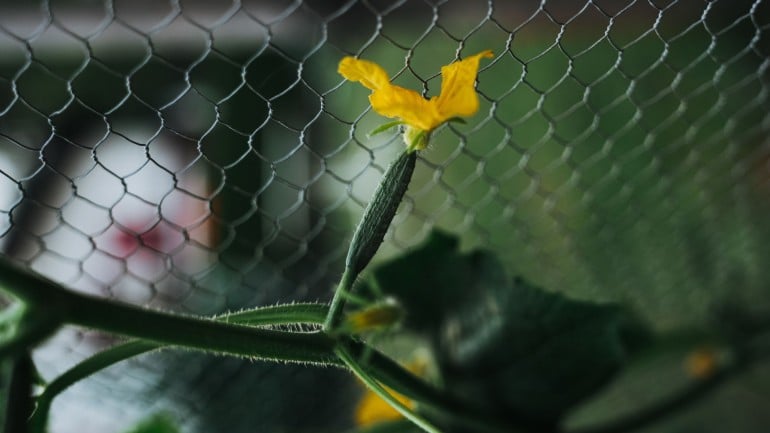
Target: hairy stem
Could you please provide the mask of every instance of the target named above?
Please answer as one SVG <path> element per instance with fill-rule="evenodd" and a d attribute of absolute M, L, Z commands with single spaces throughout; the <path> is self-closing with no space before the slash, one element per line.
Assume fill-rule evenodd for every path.
<path fill-rule="evenodd" d="M 350 356 L 359 356 L 367 350 L 367 373 L 378 382 L 409 398 L 441 411 L 476 420 L 483 419 L 464 402 L 457 401 L 441 390 L 435 388 L 410 373 L 386 356 L 344 335 L 333 335 L 323 332 L 289 332 L 253 327 L 259 325 L 302 322 L 320 324 L 330 317 L 325 306 L 306 304 L 278 306 L 226 315 L 214 319 L 186 316 L 150 310 L 93 296 L 72 292 L 51 281 L 10 264 L 0 261 L 0 286 L 17 296 L 33 311 L 40 315 L 54 317 L 57 324 L 67 323 L 145 340 L 120 347 L 113 352 L 92 360 L 70 372 L 54 385 L 41 404 L 48 405 L 55 394 L 80 378 L 123 359 L 166 345 L 261 359 L 343 366 L 338 349 L 342 346 Z M 40 425 L 42 415 L 34 421 Z M 251 326 L 241 325 L 248 322 Z"/>
<path fill-rule="evenodd" d="M 416 401 L 423 405 L 426 412 L 439 414 L 443 417 L 452 419 L 453 423 L 467 427 L 469 431 L 473 431 L 481 433 L 515 433 L 520 432 L 541 433 L 519 427 L 514 424 L 496 420 L 481 408 L 475 406 L 470 402 L 456 398 L 445 390 L 437 388 L 413 374 L 387 356 L 361 343 L 350 340 L 341 343 L 348 354 L 355 359 L 362 359 L 365 353 L 366 362 L 365 367 L 367 374 L 380 383 L 412 400 Z"/>
<path fill-rule="evenodd" d="M 248 357 L 286 361 L 318 363 L 340 363 L 333 351 L 335 340 L 320 332 L 310 333 L 288 332 L 257 328 L 215 321 L 211 319 L 173 314 L 145 309 L 127 304 L 70 291 L 45 278 L 0 260 L 0 286 L 14 294 L 33 309 L 38 306 L 54 311 L 62 323 L 68 323 L 167 345 L 188 347 L 206 351 L 212 351 Z M 45 316 L 39 320 L 48 320 Z"/>
<path fill-rule="evenodd" d="M 65 322 L 163 344 L 183 346 L 208 351 L 213 351 L 243 356 L 286 361 L 321 363 L 335 362 L 336 358 L 333 354 L 334 340 L 320 332 L 310 333 L 287 332 L 257 328 L 205 319 L 159 312 L 76 294 L 72 299 L 72 308 L 65 317 Z"/>
<path fill-rule="evenodd" d="M 46 305 L 56 312 L 62 323 L 69 323 L 144 340 L 121 348 L 115 352 L 93 360 L 71 373 L 55 386 L 63 389 L 74 379 L 123 359 L 164 345 L 179 346 L 195 349 L 263 359 L 337 365 L 343 364 L 335 351 L 340 344 L 346 344 L 360 351 L 364 345 L 343 337 L 332 337 L 322 332 L 305 333 L 270 330 L 236 324 L 240 319 L 252 324 L 267 324 L 269 316 L 280 317 L 286 323 L 285 314 L 293 307 L 279 306 L 263 311 L 263 316 L 253 311 L 238 313 L 220 317 L 220 321 L 153 311 L 109 300 L 72 292 L 47 279 L 5 262 L 0 262 L 0 285 L 31 306 Z M 420 401 L 426 399 L 440 406 L 440 393 L 378 352 L 373 352 L 372 365 L 378 380 L 400 393 Z M 317 306 L 300 305 L 300 317 L 315 324 L 328 317 L 323 309 Z"/>
<path fill-rule="evenodd" d="M 103 369 L 116 363 L 155 349 L 161 346 L 154 343 L 136 340 L 117 345 L 88 358 L 65 372 L 47 385 L 42 393 L 38 396 L 34 412 L 29 422 L 29 433 L 45 433 L 47 425 L 48 415 L 53 400 L 56 396 L 75 383 Z"/>
<path fill-rule="evenodd" d="M 235 323 L 243 325 L 255 326 L 289 324 L 315 324 L 319 325 L 323 323 L 329 310 L 329 305 L 318 303 L 293 303 L 259 307 L 226 314 L 215 317 L 215 320 L 227 323 Z"/>
<path fill-rule="evenodd" d="M 150 351 L 162 348 L 162 344 L 141 340 L 133 340 L 112 347 L 95 354 L 66 371 L 47 384 L 44 390 L 37 398 L 37 406 L 30 422 L 31 428 L 30 433 L 44 433 L 50 408 L 54 398 L 75 383 L 117 363 Z M 323 323 L 328 309 L 327 305 L 314 303 L 299 303 L 293 304 L 269 306 L 246 310 L 219 316 L 215 320 L 227 323 L 233 323 L 252 326 L 308 323 L 317 324 Z"/>
<path fill-rule="evenodd" d="M 362 382 L 371 390 L 407 419 L 411 421 L 428 433 L 441 433 L 439 429 L 427 420 L 406 406 L 394 397 L 375 380 L 367 372 L 346 349 L 342 344 L 337 348 L 336 352 L 339 357 Z"/>
<path fill-rule="evenodd" d="M 350 292 L 356 275 L 347 267 L 338 285 L 331 303 L 328 314 L 324 323 L 324 330 L 331 331 L 340 323 L 345 303 Z"/>

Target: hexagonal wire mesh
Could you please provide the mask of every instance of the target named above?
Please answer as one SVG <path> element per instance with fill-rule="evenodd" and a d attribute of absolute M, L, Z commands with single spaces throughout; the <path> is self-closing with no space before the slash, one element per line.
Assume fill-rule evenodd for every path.
<path fill-rule="evenodd" d="M 510 272 L 577 298 L 626 302 L 659 329 L 709 322 L 716 307 L 728 304 L 747 310 L 767 306 L 770 228 L 766 223 L 770 182 L 768 67 L 770 6 L 767 1 L 630 0 L 622 1 L 295 1 L 253 2 L 48 1 L 0 5 L 0 222 L 3 255 L 74 289 L 157 308 L 207 314 L 282 301 L 327 299 L 340 271 L 350 234 L 381 173 L 402 145 L 397 135 L 366 136 L 383 119 L 369 110 L 365 89 L 342 81 L 335 68 L 342 55 L 357 55 L 383 64 L 398 84 L 436 94 L 441 64 L 489 48 L 496 57 L 482 67 L 477 84 L 482 109 L 465 125 L 444 126 L 434 134 L 433 147 L 421 155 L 415 177 L 379 258 L 416 244 L 435 226 L 461 235 L 465 246 L 497 251 Z M 168 411 L 189 431 L 309 431 L 346 427 L 358 387 L 339 372 L 259 365 L 186 353 L 143 356 L 81 383 L 55 403 L 52 432 L 119 431 L 151 412 Z M 67 328 L 34 355 L 40 369 L 47 378 L 111 342 L 98 335 Z M 751 393 L 740 382 L 715 401 L 739 397 L 739 418 L 767 404 L 767 387 Z M 708 406 L 713 420 L 726 411 Z M 756 425 L 744 420 L 747 431 L 760 431 Z"/>

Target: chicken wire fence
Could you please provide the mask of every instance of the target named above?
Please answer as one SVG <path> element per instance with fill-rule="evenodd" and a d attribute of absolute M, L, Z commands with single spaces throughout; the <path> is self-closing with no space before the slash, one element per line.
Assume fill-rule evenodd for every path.
<path fill-rule="evenodd" d="M 767 1 L 296 1 L 50 1 L 0 4 L 0 241 L 4 258 L 15 261 L 70 288 L 154 308 L 208 314 L 283 301 L 328 300 L 341 271 L 349 237 L 382 172 L 403 145 L 398 134 L 366 135 L 384 120 L 368 108 L 367 90 L 346 82 L 335 71 L 343 55 L 356 55 L 383 65 L 398 84 L 436 95 L 441 64 L 487 49 L 496 54 L 478 73 L 481 110 L 465 124 L 444 126 L 435 132 L 431 148 L 421 154 L 412 184 L 378 259 L 418 244 L 434 227 L 460 235 L 465 247 L 495 250 L 511 273 L 576 298 L 626 302 L 658 329 L 714 323 L 724 310 L 761 315 L 768 305 L 770 163 L 768 73 L 770 5 Z M 172 351 L 144 356 L 95 376 L 64 394 L 53 407 L 53 432 L 117 432 L 149 413 L 167 411 L 190 431 L 322 431 L 346 427 L 359 386 L 340 372 L 257 364 Z M 695 413 L 708 431 L 708 419 L 742 418 L 748 432 L 767 423 L 768 374 L 758 374 L 751 383 L 736 382 Z M 33 355 L 40 371 L 47 378 L 113 342 L 102 335 L 67 328 Z M 627 390 L 615 396 L 617 402 L 635 393 Z M 744 420 L 759 415 L 756 425 Z"/>

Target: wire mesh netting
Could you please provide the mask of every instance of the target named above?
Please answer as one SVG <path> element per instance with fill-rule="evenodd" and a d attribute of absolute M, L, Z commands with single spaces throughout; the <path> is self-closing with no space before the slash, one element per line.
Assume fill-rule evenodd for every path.
<path fill-rule="evenodd" d="M 72 289 L 154 308 L 206 315 L 282 301 L 328 300 L 341 270 L 350 235 L 383 170 L 403 146 L 399 134 L 366 135 L 384 120 L 369 108 L 366 89 L 344 81 L 335 70 L 341 57 L 353 54 L 383 64 L 396 83 L 434 96 L 439 90 L 441 65 L 490 48 L 496 56 L 480 70 L 477 83 L 482 109 L 465 124 L 448 124 L 435 131 L 431 148 L 421 154 L 415 176 L 378 260 L 417 244 L 435 227 L 461 235 L 464 247 L 494 250 L 511 273 L 575 298 L 626 302 L 659 330 L 712 323 L 726 309 L 762 315 L 770 305 L 767 264 L 770 257 L 770 126 L 768 85 L 770 5 L 767 1 L 355 1 L 48 1 L 0 4 L 0 239 L 3 255 Z M 140 357 L 82 382 L 57 400 L 52 413 L 52 432 L 117 432 L 151 412 L 168 412 L 189 431 L 328 431 L 347 427 L 359 387 L 342 372 L 260 364 L 187 353 L 168 352 Z M 770 373 L 760 367 L 657 431 L 761 431 L 768 421 Z M 48 378 L 113 341 L 103 335 L 67 328 L 34 354 L 40 371 Z M 666 392 L 665 366 L 613 390 L 613 404 Z"/>

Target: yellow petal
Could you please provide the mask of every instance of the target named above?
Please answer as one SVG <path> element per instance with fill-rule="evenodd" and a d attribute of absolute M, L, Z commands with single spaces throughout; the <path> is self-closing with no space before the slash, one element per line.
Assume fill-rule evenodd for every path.
<path fill-rule="evenodd" d="M 338 66 L 338 72 L 345 78 L 350 81 L 359 82 L 366 87 L 372 90 L 377 90 L 390 85 L 388 76 L 385 70 L 375 63 L 348 56 L 342 59 Z"/>
<path fill-rule="evenodd" d="M 442 81 L 440 95 L 432 101 L 436 106 L 436 110 L 444 121 L 461 116 L 465 117 L 475 114 L 479 105 L 478 98 L 474 86 L 481 58 L 492 58 L 493 54 L 489 49 L 477 54 L 443 67 L 441 71 Z"/>
<path fill-rule="evenodd" d="M 355 411 L 355 424 L 361 427 L 370 426 L 379 422 L 399 420 L 404 417 L 373 392 L 367 391 L 359 402 Z M 413 408 L 413 403 L 405 397 L 396 393 L 392 393 L 394 397 L 400 402 L 410 408 Z"/>
<path fill-rule="evenodd" d="M 351 333 L 360 334 L 366 332 L 380 330 L 390 327 L 396 324 L 401 320 L 403 311 L 399 305 L 391 299 L 387 299 L 383 302 L 379 302 L 346 315 L 343 327 L 350 329 Z"/>
<path fill-rule="evenodd" d="M 390 84 L 373 92 L 369 99 L 373 109 L 382 116 L 399 118 L 409 125 L 421 130 L 430 131 L 441 123 L 438 113 L 434 104 L 424 98 L 418 92 Z"/>
<path fill-rule="evenodd" d="M 342 58 L 337 71 L 348 80 L 358 82 L 373 91 L 369 98 L 373 109 L 383 116 L 400 119 L 416 132 L 423 131 L 428 133 L 453 117 L 473 115 L 478 109 L 478 99 L 474 86 L 481 58 L 489 58 L 494 55 L 488 50 L 441 68 L 442 82 L 440 95 L 429 100 L 425 99 L 417 92 L 391 84 L 385 70 L 375 63 L 351 57 Z"/>
<path fill-rule="evenodd" d="M 356 408 L 355 415 L 356 425 L 360 427 L 367 427 L 380 422 L 402 419 L 402 415 L 372 391 L 368 390 L 364 393 Z M 424 375 L 429 362 L 426 358 L 424 354 L 418 354 L 417 358 L 405 366 L 408 370 L 420 376 Z M 415 403 L 402 395 L 386 387 L 385 389 L 398 401 L 410 409 L 414 409 Z"/>

